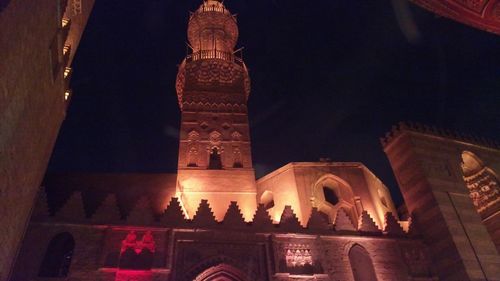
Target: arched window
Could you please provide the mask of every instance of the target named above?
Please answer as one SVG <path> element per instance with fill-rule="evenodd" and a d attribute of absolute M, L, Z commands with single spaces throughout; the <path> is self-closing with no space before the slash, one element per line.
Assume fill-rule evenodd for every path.
<path fill-rule="evenodd" d="M 351 267 L 355 281 L 377 281 L 373 265 L 370 257 L 368 253 L 362 246 L 356 244 L 352 246 L 348 254 Z"/>
<path fill-rule="evenodd" d="M 325 174 L 319 178 L 313 186 L 312 195 L 311 199 L 314 207 L 315 207 L 321 212 L 328 215 L 330 222 L 334 221 L 337 216 L 338 210 L 342 208 L 352 221 L 355 227 L 358 220 L 359 215 L 356 210 L 354 196 L 352 189 L 346 181 L 332 174 Z"/>
<path fill-rule="evenodd" d="M 326 186 L 323 186 L 323 191 L 325 199 L 325 201 L 329 203 L 334 206 L 339 202 L 339 198 L 338 198 L 334 189 L 330 187 Z"/>
<path fill-rule="evenodd" d="M 217 147 L 214 147 L 211 152 L 210 154 L 209 163 L 208 169 L 222 169 L 222 164 L 220 152 L 218 151 Z"/>
<path fill-rule="evenodd" d="M 43 260 L 40 267 L 38 277 L 65 277 L 68 275 L 74 250 L 75 244 L 73 237 L 69 232 L 65 232 L 57 235 L 51 240 L 48 246 Z"/>
<path fill-rule="evenodd" d="M 497 177 L 493 171 L 488 167 L 474 154 L 468 151 L 464 151 L 462 154 L 462 164 L 461 162 L 463 177 L 466 185 L 469 190 L 470 196 L 477 210 L 480 214 L 489 207 L 500 201 L 500 185 Z"/>

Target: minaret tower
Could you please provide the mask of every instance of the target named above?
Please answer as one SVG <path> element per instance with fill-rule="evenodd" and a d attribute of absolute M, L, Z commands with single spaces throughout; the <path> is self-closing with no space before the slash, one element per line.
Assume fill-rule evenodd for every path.
<path fill-rule="evenodd" d="M 190 17 L 188 27 L 188 40 L 192 51 L 183 61 L 179 67 L 176 84 L 176 88 L 181 114 L 180 141 L 178 167 L 177 194 L 190 218 L 194 215 L 202 198 L 208 200 L 217 219 L 221 221 L 231 201 L 237 201 L 246 220 L 250 220 L 256 208 L 256 192 L 255 175 L 252 165 L 249 129 L 247 110 L 247 101 L 250 91 L 250 81 L 247 69 L 241 58 L 235 55 L 234 51 L 238 36 L 236 17 L 230 13 L 220 1 L 206 0 Z"/>

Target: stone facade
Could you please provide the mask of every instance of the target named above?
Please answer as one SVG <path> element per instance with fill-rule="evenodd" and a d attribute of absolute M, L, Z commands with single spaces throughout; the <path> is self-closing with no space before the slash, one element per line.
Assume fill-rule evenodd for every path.
<path fill-rule="evenodd" d="M 39 194 L 11 280 L 138 281 L 166 280 L 177 281 L 255 281 L 259 280 L 414 281 L 448 280 L 453 281 L 499 280 L 498 230 L 499 186 L 496 171 L 500 170 L 500 151 L 496 144 L 416 125 L 400 124 L 382 140 L 407 205 L 407 213 L 399 217 L 387 187 L 362 163 L 316 162 L 293 162 L 255 181 L 252 165 L 246 103 L 250 89 L 248 73 L 244 64 L 233 52 L 238 33 L 235 19 L 220 1 L 206 0 L 190 17 L 188 35 L 193 51 L 180 65 L 177 80 L 177 92 L 182 113 L 178 174 L 81 174 L 47 175 Z"/>
<path fill-rule="evenodd" d="M 11 0 L 0 3 L 0 60 L 3 64 L 0 68 L 0 139 L 0 218 L 4 231 L 0 237 L 0 242 L 3 246 L 0 250 L 0 280 L 6 280 L 20 244 L 38 188 L 42 180 L 60 126 L 64 118 L 70 97 L 69 81 L 71 74 L 70 65 L 94 1 L 90 0 L 49 1 Z"/>
<path fill-rule="evenodd" d="M 497 34 L 500 34 L 500 1 L 496 0 L 482 0 L 478 1 L 472 0 L 444 0 L 440 1 L 436 0 L 409 0 L 412 2 L 422 7 L 439 15 L 468 25 L 480 29 Z"/>
<path fill-rule="evenodd" d="M 255 176 L 252 164 L 249 126 L 247 112 L 247 100 L 250 93 L 250 78 L 244 62 L 233 53 L 239 35 L 235 17 L 220 3 L 216 1 L 204 2 L 190 17 L 188 27 L 188 38 L 192 51 L 180 65 L 177 77 L 176 86 L 181 115 L 177 194 L 189 216 L 193 215 L 201 199 L 207 199 L 212 205 L 217 219 L 222 219 L 226 208 L 231 201 L 237 201 L 241 207 L 246 221 L 250 220 L 256 207 L 255 198 L 256 191 Z"/>
<path fill-rule="evenodd" d="M 365 249 L 372 263 L 377 280 L 433 280 L 430 266 L 431 260 L 429 252 L 419 237 L 405 233 L 399 225 L 387 223 L 384 229 L 359 227 L 344 231 L 345 226 L 331 224 L 314 209 L 307 227 L 301 227 L 291 207 L 287 206 L 284 210 L 279 223 L 274 224 L 261 204 L 251 222 L 245 222 L 237 203 L 230 204 L 222 221 L 217 222 L 208 202 L 202 201 L 193 219 L 186 219 L 178 200 L 174 197 L 164 212 L 158 215 L 151 209 L 141 212 L 140 220 L 131 221 L 132 210 L 123 218 L 110 216 L 110 210 L 100 207 L 90 216 L 85 215 L 85 206 L 90 205 L 78 192 L 69 198 L 80 198 L 80 204 L 71 199 L 51 216 L 49 211 L 46 192 L 42 189 L 35 213 L 28 229 L 12 280 L 46 280 L 37 276 L 45 257 L 50 251 L 50 241 L 60 233 L 70 233 L 74 240 L 74 248 L 68 277 L 72 280 L 146 280 L 208 280 L 199 278 L 211 270 L 216 274 L 218 269 L 229 274 L 241 275 L 239 280 L 354 280 L 349 253 L 354 246 Z M 67 207 L 71 207 L 72 218 L 65 215 Z M 114 206 L 117 213 L 120 202 Z M 101 205 L 107 204 L 105 199 Z M 127 261 L 132 257 L 133 262 Z"/>
<path fill-rule="evenodd" d="M 475 201 L 471 200 L 477 197 L 467 185 L 467 179 L 486 169 L 492 174 L 500 169 L 500 152 L 498 144 L 474 137 L 461 135 L 421 125 L 401 123 L 383 139 L 384 149 L 390 161 L 409 211 L 415 218 L 425 241 L 429 246 L 435 258 L 435 266 L 441 280 L 499 280 L 500 258 L 498 254 L 499 235 L 498 230 L 498 223 L 500 219 L 500 213 L 498 177 L 493 174 L 480 188 L 486 192 L 480 196 L 486 199 L 478 201 L 485 202 L 484 206 L 474 205 Z M 471 154 L 487 164 L 480 168 L 478 173 L 471 165 Z"/>

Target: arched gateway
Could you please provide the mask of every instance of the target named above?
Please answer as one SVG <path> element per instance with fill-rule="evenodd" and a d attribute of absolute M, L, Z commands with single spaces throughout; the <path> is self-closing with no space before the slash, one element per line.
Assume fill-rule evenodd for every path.
<path fill-rule="evenodd" d="M 250 281 L 245 278 L 242 272 L 236 268 L 227 264 L 223 263 L 208 268 L 199 274 L 193 281 Z"/>

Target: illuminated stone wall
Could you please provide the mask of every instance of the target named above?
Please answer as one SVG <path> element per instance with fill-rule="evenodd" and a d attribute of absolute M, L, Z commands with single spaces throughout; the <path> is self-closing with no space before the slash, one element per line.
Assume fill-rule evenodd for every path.
<path fill-rule="evenodd" d="M 500 257 L 495 246 L 495 240 L 498 241 L 498 221 L 498 212 L 487 220 L 483 220 L 474 205 L 470 192 L 465 183 L 462 166 L 464 151 L 472 152 L 480 158 L 494 171 L 500 169 L 500 147 L 494 142 L 419 125 L 401 123 L 381 141 L 392 166 L 410 214 L 414 215 L 417 225 L 423 234 L 424 240 L 429 246 L 434 258 L 435 271 L 439 273 L 440 280 L 500 280 Z"/>
<path fill-rule="evenodd" d="M 387 187 L 361 163 L 315 162 L 295 162 L 287 165 L 259 179 L 257 183 L 258 189 L 257 197 L 260 203 L 266 204 L 266 195 L 271 193 L 274 200 L 274 206 L 268 209 L 273 219 L 278 222 L 285 205 L 291 205 L 295 211 L 301 223 L 305 225 L 311 213 L 311 209 L 315 207 L 330 217 L 330 221 L 333 222 L 339 208 L 343 208 L 350 217 L 354 224 L 357 225 L 359 217 L 363 211 L 368 211 L 378 226 L 382 227 L 385 222 L 384 217 L 387 212 L 397 213 Z M 334 192 L 339 202 L 328 202 L 325 197 L 324 188 L 329 188 Z"/>
<path fill-rule="evenodd" d="M 346 229 L 337 218 L 337 225 L 329 225 L 314 208 L 306 227 L 301 226 L 292 208 L 288 207 L 284 210 L 279 224 L 273 224 L 269 215 L 261 205 L 255 213 L 251 223 L 245 223 L 238 205 L 234 203 L 228 208 L 223 220 L 218 222 L 206 201 L 201 203 L 193 219 L 185 219 L 183 211 L 178 201 L 174 198 L 164 212 L 152 220 L 153 210 L 148 211 L 137 204 L 124 218 L 120 218 L 116 201 L 105 199 L 92 215 L 85 216 L 85 203 L 79 192 L 75 193 L 51 216 L 48 211 L 47 195 L 42 191 L 37 202 L 36 209 L 25 238 L 12 280 L 47 280 L 37 275 L 52 238 L 61 233 L 68 233 L 74 237 L 75 245 L 67 279 L 85 281 L 101 280 L 117 281 L 134 279 L 142 281 L 163 280 L 205 280 L 218 276 L 231 276 L 232 280 L 336 280 L 355 281 L 350 253 L 354 246 L 367 252 L 367 260 L 372 266 L 376 280 L 435 280 L 430 270 L 430 259 L 428 250 L 418 236 L 403 231 L 393 216 L 382 229 L 378 229 L 372 221 L 362 219 L 359 228 Z"/>
<path fill-rule="evenodd" d="M 70 64 L 94 1 L 90 0 L 70 0 L 67 7 L 64 1 L 49 1 L 11 0 L 0 12 L 0 25 L 2 30 L 0 38 L 0 60 L 2 64 L 0 71 L 0 161 L 0 221 L 3 228 L 0 238 L 0 280 L 4 280 L 8 277 L 11 263 L 15 258 L 19 243 L 23 235 L 33 202 L 47 165 L 60 126 L 65 114 L 69 97 Z M 80 9 L 75 14 L 72 8 L 75 1 L 80 3 Z M 72 19 L 68 25 L 62 27 L 62 19 Z M 63 54 L 64 46 L 71 47 L 66 49 L 67 53 Z"/>
<path fill-rule="evenodd" d="M 247 109 L 247 100 L 250 93 L 250 78 L 246 67 L 241 58 L 236 55 L 234 51 L 238 36 L 237 19 L 218 1 L 204 1 L 196 11 L 190 15 L 187 33 L 191 51 L 179 66 L 176 87 L 181 113 L 177 195 L 180 199 L 189 217 L 193 216 L 200 201 L 205 198 L 213 208 L 216 218 L 222 220 L 224 214 L 231 201 L 237 201 L 247 221 L 251 219 L 252 213 L 256 206 L 256 194 L 255 175 L 252 165 L 250 136 Z"/>

